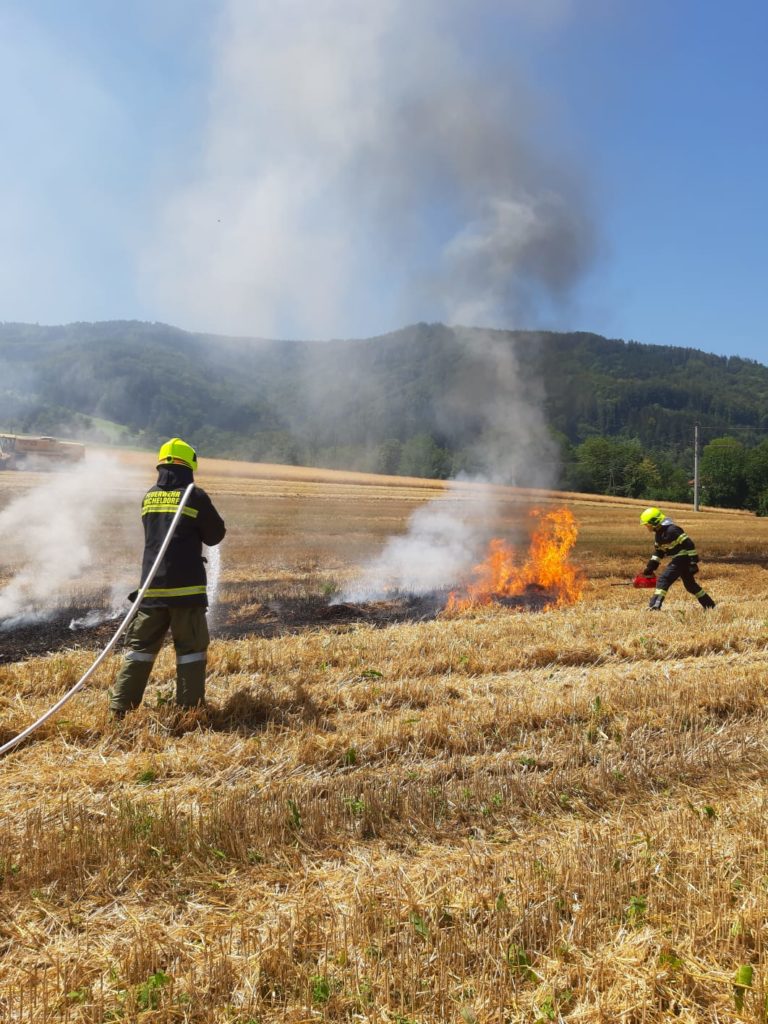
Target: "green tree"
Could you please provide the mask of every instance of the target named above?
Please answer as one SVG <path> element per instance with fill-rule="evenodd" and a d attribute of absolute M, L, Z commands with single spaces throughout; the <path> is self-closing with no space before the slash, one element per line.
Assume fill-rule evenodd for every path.
<path fill-rule="evenodd" d="M 575 482 L 580 489 L 604 494 L 634 496 L 649 494 L 655 489 L 659 481 L 657 468 L 645 451 L 639 440 L 593 436 L 584 441 L 576 450 L 576 470 L 574 476 Z"/>
<path fill-rule="evenodd" d="M 648 455 L 643 455 L 638 462 L 630 461 L 627 466 L 627 495 L 634 497 L 650 497 L 659 494 L 661 486 L 661 479 L 658 467 L 653 459 Z"/>
<path fill-rule="evenodd" d="M 745 447 L 740 441 L 732 437 L 725 436 L 714 440 L 704 447 L 702 452 L 700 473 L 707 503 L 717 506 L 738 508 L 744 506 L 747 495 L 747 480 L 746 476 L 747 454 Z"/>
<path fill-rule="evenodd" d="M 439 447 L 431 436 L 426 434 L 419 434 L 406 441 L 403 445 L 399 468 L 399 475 L 443 479 L 449 476 L 451 471 L 451 458 L 449 452 Z"/>
<path fill-rule="evenodd" d="M 397 439 L 389 439 L 382 442 L 379 446 L 377 456 L 377 463 L 376 472 L 388 475 L 393 475 L 397 474 L 401 461 L 403 444 Z"/>
<path fill-rule="evenodd" d="M 746 456 L 745 472 L 747 488 L 747 506 L 762 516 L 768 515 L 768 439 L 749 451 Z"/>
<path fill-rule="evenodd" d="M 656 458 L 660 484 L 655 496 L 655 501 L 666 501 L 685 502 L 692 501 L 693 482 L 690 471 L 686 468 L 678 464 L 678 457 L 665 453 L 660 453 Z"/>

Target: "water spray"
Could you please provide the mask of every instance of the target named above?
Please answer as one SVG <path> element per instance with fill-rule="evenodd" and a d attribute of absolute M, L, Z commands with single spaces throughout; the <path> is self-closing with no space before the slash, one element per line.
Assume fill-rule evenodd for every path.
<path fill-rule="evenodd" d="M 149 572 L 133 603 L 113 636 L 102 652 L 76 684 L 53 706 L 37 720 L 12 739 L 0 746 L 0 756 L 10 751 L 35 731 L 46 721 L 59 711 L 85 684 L 96 669 L 112 650 L 136 614 L 147 589 L 151 584 L 174 534 L 184 508 L 194 488 L 194 484 L 190 483 L 182 495 L 177 509 L 154 563 Z"/>
<path fill-rule="evenodd" d="M 221 554 L 220 545 L 205 548 L 207 564 L 209 619 L 209 624 L 214 622 L 217 617 L 218 607 L 217 609 L 221 570 Z"/>

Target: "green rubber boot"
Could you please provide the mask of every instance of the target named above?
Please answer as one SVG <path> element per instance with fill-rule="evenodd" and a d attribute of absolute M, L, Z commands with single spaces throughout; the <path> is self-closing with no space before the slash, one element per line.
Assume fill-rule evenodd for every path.
<path fill-rule="evenodd" d="M 204 651 L 187 655 L 177 656 L 177 676 L 176 701 L 179 706 L 185 708 L 197 707 L 204 704 L 205 696 L 206 661 L 208 655 Z"/>

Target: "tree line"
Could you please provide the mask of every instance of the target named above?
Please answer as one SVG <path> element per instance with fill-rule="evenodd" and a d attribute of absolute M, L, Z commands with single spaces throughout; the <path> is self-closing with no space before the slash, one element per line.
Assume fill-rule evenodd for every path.
<path fill-rule="evenodd" d="M 691 500 L 694 423 L 700 423 L 705 444 L 701 463 L 702 501 L 766 511 L 765 438 L 768 431 L 768 368 L 753 361 L 668 346 L 649 346 L 591 334 L 454 329 L 441 324 L 417 324 L 375 339 L 314 343 L 225 338 L 191 334 L 166 325 L 115 321 L 57 327 L 0 323 L 0 429 L 114 441 L 150 448 L 174 433 L 190 438 L 203 453 L 213 456 L 352 469 L 395 475 L 443 478 L 486 471 L 480 454 L 490 426 L 486 408 L 504 409 L 521 389 L 506 391 L 495 371 L 507 354 L 520 382 L 541 381 L 540 408 L 552 439 L 540 449 L 551 462 L 550 478 L 565 489 L 668 500 Z M 476 396 L 473 406 L 463 400 L 468 392 Z M 510 483 L 533 483 L 522 475 Z"/>
<path fill-rule="evenodd" d="M 561 481 L 566 489 L 592 493 L 681 502 L 693 501 L 693 448 L 680 452 L 648 449 L 636 438 L 594 436 L 565 451 Z M 750 509 L 761 516 L 768 515 L 768 439 L 750 447 L 735 437 L 724 436 L 713 439 L 702 447 L 699 470 L 702 503 L 719 507 Z"/>

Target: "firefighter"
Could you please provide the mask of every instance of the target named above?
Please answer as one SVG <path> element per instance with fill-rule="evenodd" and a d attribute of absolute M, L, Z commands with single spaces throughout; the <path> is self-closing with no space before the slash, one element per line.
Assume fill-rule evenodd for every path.
<path fill-rule="evenodd" d="M 692 540 L 682 529 L 655 507 L 650 507 L 641 514 L 640 521 L 650 531 L 654 533 L 655 549 L 644 570 L 644 576 L 656 576 L 656 572 L 662 558 L 670 557 L 670 563 L 658 577 L 655 589 L 649 604 L 650 610 L 660 611 L 669 588 L 676 580 L 681 579 L 686 590 L 695 596 L 705 610 L 715 608 L 715 603 L 706 591 L 696 582 L 695 575 L 698 570 L 698 555 Z"/>
<path fill-rule="evenodd" d="M 206 492 L 194 486 L 166 553 L 126 635 L 128 651 L 110 696 L 110 709 L 114 717 L 121 718 L 141 703 L 154 661 L 170 628 L 176 652 L 176 703 L 184 709 L 204 704 L 206 664 L 209 637 L 206 615 L 207 604 L 206 579 L 202 545 L 214 546 L 220 543 L 225 534 L 225 524 Z M 143 498 L 142 514 L 145 542 L 142 569 L 142 585 L 154 563 L 184 491 L 192 481 L 198 462 L 195 450 L 180 438 L 172 438 L 161 446 L 158 455 L 158 480 Z M 129 599 L 135 600 L 136 592 Z"/>

